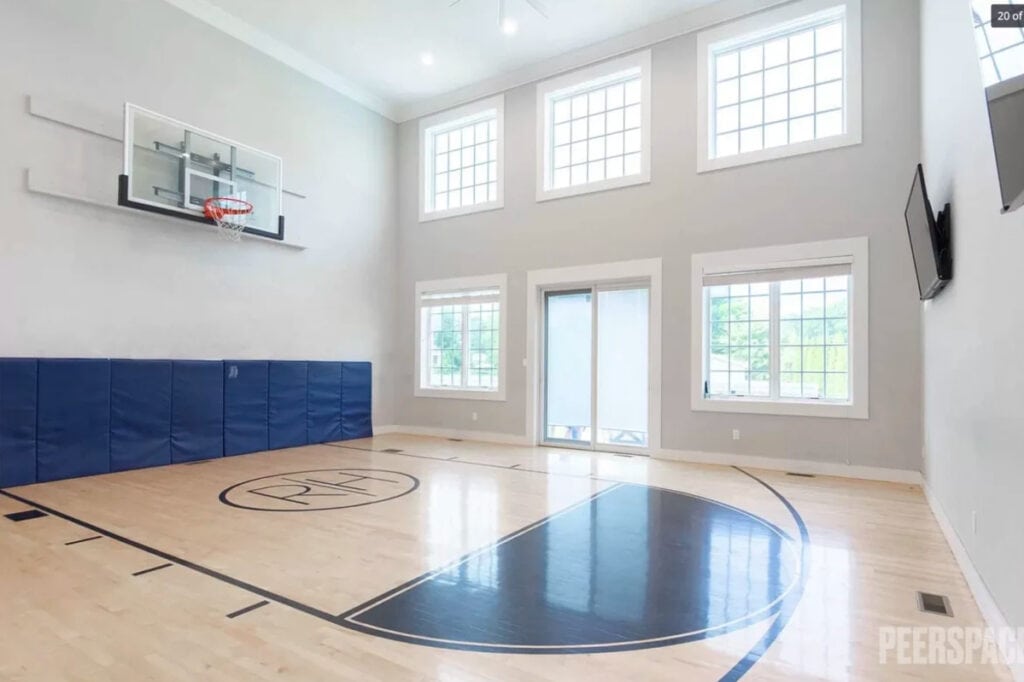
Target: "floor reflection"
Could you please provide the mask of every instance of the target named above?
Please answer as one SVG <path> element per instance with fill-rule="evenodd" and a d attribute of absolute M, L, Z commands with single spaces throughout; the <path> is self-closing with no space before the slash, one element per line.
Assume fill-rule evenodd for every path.
<path fill-rule="evenodd" d="M 670 644 L 722 634 L 773 615 L 783 594 L 795 583 L 799 569 L 794 541 L 768 522 L 725 505 L 683 493 L 625 483 L 608 489 L 584 502 L 470 556 L 450 568 L 424 577 L 351 613 L 347 622 L 369 632 L 404 640 L 457 648 L 530 652 L 618 650 Z M 485 509 L 469 510 L 469 518 L 487 517 Z"/>

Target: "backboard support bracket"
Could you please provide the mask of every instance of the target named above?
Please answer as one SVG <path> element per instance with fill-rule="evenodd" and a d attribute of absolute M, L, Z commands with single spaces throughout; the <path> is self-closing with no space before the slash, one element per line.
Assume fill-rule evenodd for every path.
<path fill-rule="evenodd" d="M 118 180 L 118 204 L 121 206 L 204 224 L 215 227 L 215 221 L 201 214 L 184 213 L 180 211 L 151 204 L 134 201 L 130 198 L 128 190 L 129 184 L 127 175 L 121 173 Z M 244 233 L 280 241 L 284 241 L 285 216 L 278 215 L 278 232 L 274 233 L 249 227 L 244 228 Z"/>

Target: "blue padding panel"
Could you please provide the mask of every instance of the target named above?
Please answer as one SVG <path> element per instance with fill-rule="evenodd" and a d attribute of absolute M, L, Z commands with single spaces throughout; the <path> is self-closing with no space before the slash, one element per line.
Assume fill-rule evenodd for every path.
<path fill-rule="evenodd" d="M 40 359 L 38 365 L 37 472 L 39 482 L 110 472 L 110 361 L 105 359 Z"/>
<path fill-rule="evenodd" d="M 336 362 L 310 361 L 308 366 L 307 415 L 308 443 L 320 443 L 340 440 L 342 436 L 341 421 L 341 389 L 342 363 Z"/>
<path fill-rule="evenodd" d="M 224 360 L 224 451 L 227 456 L 269 450 L 268 400 L 269 380 L 269 363 L 265 361 L 234 361 Z"/>
<path fill-rule="evenodd" d="M 268 369 L 268 383 L 269 389 L 268 402 L 269 448 L 275 449 L 307 445 L 307 363 L 303 361 L 270 361 Z"/>
<path fill-rule="evenodd" d="M 223 434 L 224 396 L 223 361 L 173 361 L 172 376 L 171 460 L 175 463 L 220 457 L 224 454 Z"/>
<path fill-rule="evenodd" d="M 15 486 L 36 482 L 37 361 L 33 359 L 0 359 L 0 487 Z"/>
<path fill-rule="evenodd" d="M 172 362 L 167 360 L 111 360 L 110 466 L 112 471 L 118 471 L 171 464 L 171 400 Z"/>
<path fill-rule="evenodd" d="M 372 428 L 371 408 L 372 396 L 371 392 L 372 378 L 372 367 L 370 362 L 342 362 L 342 439 L 348 439 L 369 437 L 373 435 Z"/>

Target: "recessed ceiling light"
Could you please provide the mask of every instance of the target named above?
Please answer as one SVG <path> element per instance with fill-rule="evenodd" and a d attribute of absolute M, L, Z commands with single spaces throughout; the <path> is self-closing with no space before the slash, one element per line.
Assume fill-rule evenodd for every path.
<path fill-rule="evenodd" d="M 432 66 L 434 63 L 434 55 L 430 52 L 425 52 L 420 55 L 420 59 L 421 63 L 425 66 Z"/>
<path fill-rule="evenodd" d="M 518 23 L 514 17 L 505 17 L 501 23 L 501 31 L 506 35 L 514 35 L 518 30 Z"/>

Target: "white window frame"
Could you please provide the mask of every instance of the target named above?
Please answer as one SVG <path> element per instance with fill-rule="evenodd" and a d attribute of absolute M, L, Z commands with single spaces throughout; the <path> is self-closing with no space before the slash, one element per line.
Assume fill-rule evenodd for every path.
<path fill-rule="evenodd" d="M 415 286 L 415 352 L 414 397 L 420 397 L 500 401 L 506 401 L 507 332 L 508 328 L 507 274 L 491 275 L 434 280 L 417 282 Z M 495 288 L 499 289 L 499 320 L 498 385 L 496 389 L 458 387 L 454 388 L 444 388 L 425 386 L 424 373 L 427 369 L 424 358 L 430 347 L 423 322 L 422 312 L 425 307 L 422 302 L 423 295 L 433 293 L 450 293 Z"/>
<path fill-rule="evenodd" d="M 697 411 L 861 419 L 869 419 L 869 242 L 867 237 L 854 238 L 692 255 L 691 280 L 691 408 Z M 810 267 L 828 263 L 850 263 L 851 279 L 849 287 L 849 375 L 850 397 L 846 403 L 828 402 L 794 398 L 704 396 L 704 360 L 708 341 L 704 291 L 704 275 Z M 778 342 L 772 338 L 773 347 Z"/>
<path fill-rule="evenodd" d="M 758 14 L 700 33 L 697 38 L 698 60 L 698 173 L 706 172 L 860 144 L 862 140 L 861 0 L 800 0 L 794 3 Z M 769 39 L 774 35 L 788 33 L 818 22 L 832 10 L 844 10 L 844 101 L 845 133 L 838 135 L 718 158 L 711 158 L 714 108 L 715 102 L 711 89 L 715 84 L 711 82 L 710 71 L 712 53 L 749 43 Z"/>
<path fill-rule="evenodd" d="M 610 60 L 538 83 L 536 95 L 537 119 L 537 177 L 536 198 L 538 202 L 650 183 L 651 176 L 651 50 L 644 50 L 626 56 Z M 552 187 L 552 172 L 551 143 L 553 132 L 552 117 L 553 101 L 574 93 L 589 90 L 605 82 L 610 84 L 632 73 L 639 74 L 641 82 L 641 173 L 556 189 Z"/>
<path fill-rule="evenodd" d="M 496 96 L 475 102 L 421 119 L 419 125 L 419 221 L 424 222 L 488 211 L 503 209 L 504 203 L 504 93 Z M 434 136 L 439 133 L 458 128 L 488 117 L 496 116 L 497 138 L 496 142 L 497 180 L 497 200 L 452 209 L 428 210 L 428 199 L 432 204 L 434 196 Z"/>

